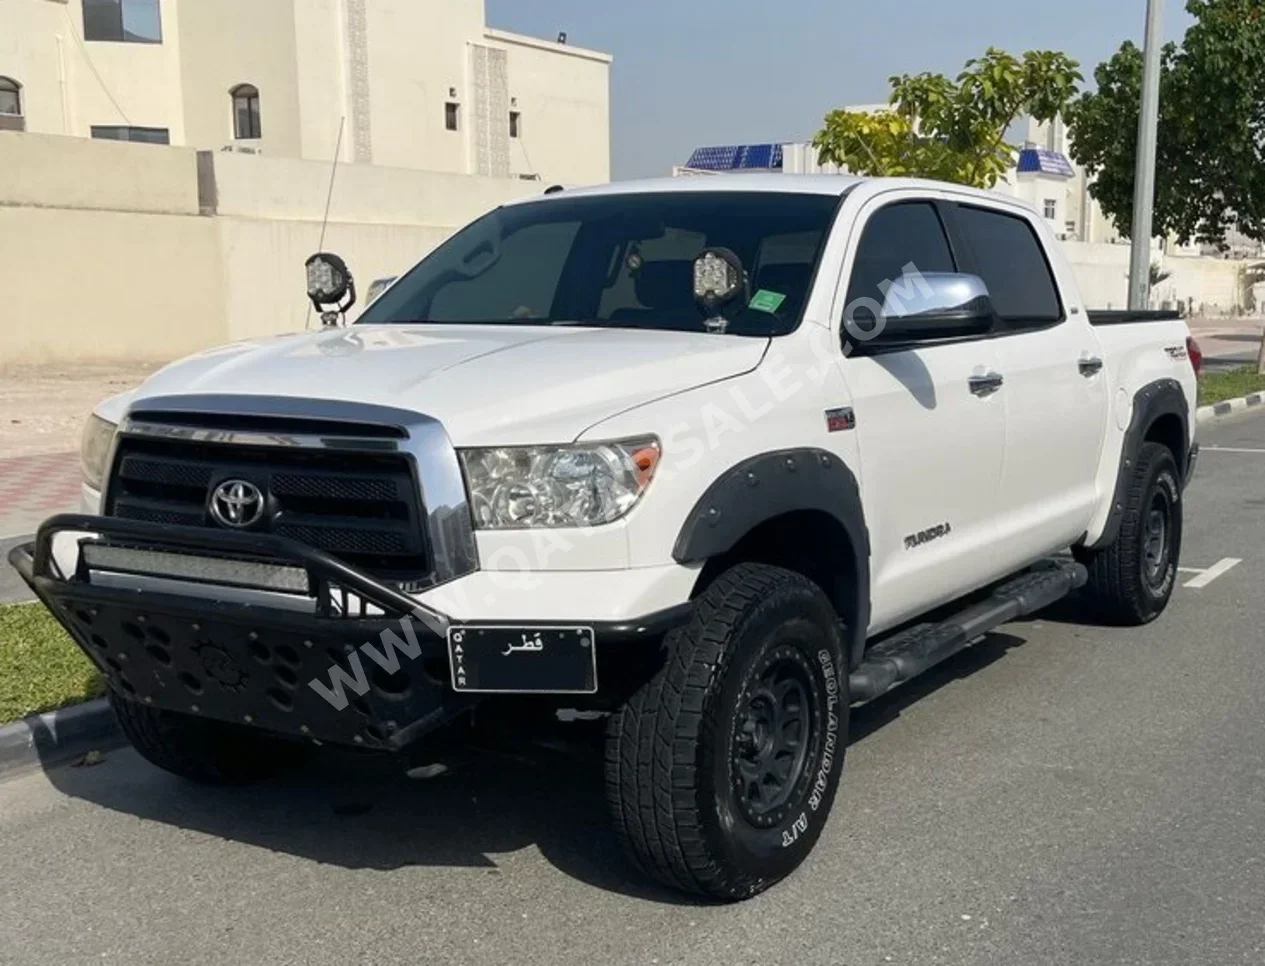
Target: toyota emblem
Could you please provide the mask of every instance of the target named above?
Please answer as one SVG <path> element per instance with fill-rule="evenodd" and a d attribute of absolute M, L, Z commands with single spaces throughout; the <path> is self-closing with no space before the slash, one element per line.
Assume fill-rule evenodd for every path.
<path fill-rule="evenodd" d="M 213 491 L 210 499 L 209 508 L 211 515 L 216 522 L 225 527 L 240 529 L 250 527 L 262 517 L 265 507 L 265 502 L 263 494 L 259 487 L 249 481 L 233 479 L 220 483 Z"/>

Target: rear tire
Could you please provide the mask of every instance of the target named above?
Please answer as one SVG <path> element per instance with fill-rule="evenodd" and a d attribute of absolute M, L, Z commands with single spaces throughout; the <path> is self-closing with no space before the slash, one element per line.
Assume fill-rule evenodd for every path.
<path fill-rule="evenodd" d="M 828 816 L 843 769 L 848 719 L 847 671 L 839 622 L 830 602 L 818 586 L 798 573 L 760 564 L 740 564 L 720 575 L 696 600 L 691 624 L 666 636 L 666 665 L 609 721 L 606 778 L 608 800 L 619 839 L 635 865 L 651 877 L 684 891 L 730 900 L 752 897 L 791 873 L 810 853 Z"/>
<path fill-rule="evenodd" d="M 1160 443 L 1148 442 L 1143 444 L 1127 486 L 1122 521 L 1116 540 L 1109 546 L 1095 551 L 1082 551 L 1077 557 L 1088 567 L 1089 577 L 1086 593 L 1097 615 L 1107 623 L 1128 626 L 1144 625 L 1159 616 L 1167 607 L 1175 585 L 1181 547 L 1183 522 L 1182 495 L 1178 467 L 1172 452 Z"/>
<path fill-rule="evenodd" d="M 109 699 L 123 733 L 142 757 L 163 770 L 201 784 L 216 785 L 238 785 L 265 778 L 300 764 L 310 754 L 306 747 L 274 738 L 265 733 L 212 720 L 156 709 L 110 692 Z"/>

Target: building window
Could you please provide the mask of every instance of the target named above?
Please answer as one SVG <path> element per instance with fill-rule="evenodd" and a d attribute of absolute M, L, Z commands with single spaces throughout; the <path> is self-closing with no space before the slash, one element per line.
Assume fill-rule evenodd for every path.
<path fill-rule="evenodd" d="M 231 90 L 235 138 L 241 140 L 249 139 L 253 140 L 262 138 L 260 110 L 260 97 L 258 89 L 252 85 L 244 84 L 236 87 Z"/>
<path fill-rule="evenodd" d="M 25 129 L 25 120 L 22 112 L 21 93 L 21 86 L 17 81 L 0 75 L 0 130 L 16 130 L 21 131 Z"/>
<path fill-rule="evenodd" d="M 85 41 L 96 41 L 144 43 L 162 43 L 160 0 L 82 0 Z"/>
<path fill-rule="evenodd" d="M 11 78 L 5 77 L 0 77 L 0 115 L 22 116 L 21 104 L 21 85 Z"/>
<path fill-rule="evenodd" d="M 1043 208 L 1044 218 L 1054 220 L 1057 216 L 1057 203 L 1056 199 L 1044 199 Z"/>
<path fill-rule="evenodd" d="M 509 117 L 509 133 L 511 138 L 519 138 L 521 133 L 521 112 L 517 111 L 511 111 Z"/>
<path fill-rule="evenodd" d="M 447 131 L 457 131 L 459 128 L 459 115 L 460 105 L 454 102 L 447 102 L 445 105 L 445 126 Z"/>
<path fill-rule="evenodd" d="M 170 143 L 169 130 L 164 128 L 117 126 L 102 126 L 92 125 L 91 130 L 92 138 L 99 139 L 136 142 L 166 145 Z"/>

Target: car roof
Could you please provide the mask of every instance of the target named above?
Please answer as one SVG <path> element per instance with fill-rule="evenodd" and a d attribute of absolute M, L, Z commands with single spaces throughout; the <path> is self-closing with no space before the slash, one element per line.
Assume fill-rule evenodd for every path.
<path fill-rule="evenodd" d="M 840 197 L 862 183 L 880 190 L 915 189 L 930 192 L 950 191 L 959 195 L 968 195 L 996 206 L 1030 207 L 1017 200 L 993 191 L 933 180 L 909 178 L 868 178 L 842 174 L 725 173 L 714 175 L 702 175 L 631 180 L 582 187 L 560 186 L 556 189 L 509 202 L 514 205 L 538 202 L 559 197 L 584 197 L 623 196 L 654 193 L 753 192 L 808 194 Z"/>
<path fill-rule="evenodd" d="M 713 192 L 721 191 L 748 192 L 790 193 L 840 196 L 863 180 L 855 176 L 818 174 L 804 175 L 761 173 L 673 177 L 620 181 L 585 187 L 567 187 L 561 192 L 531 196 L 511 203 L 520 204 L 560 196 L 569 197 L 663 193 Z"/>

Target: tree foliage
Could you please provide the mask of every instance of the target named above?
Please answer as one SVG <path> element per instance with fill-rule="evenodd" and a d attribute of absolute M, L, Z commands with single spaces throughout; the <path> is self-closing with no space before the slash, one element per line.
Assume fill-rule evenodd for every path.
<path fill-rule="evenodd" d="M 1180 46 L 1171 43 L 1163 50 L 1154 229 L 1157 236 L 1175 235 L 1184 243 L 1194 240 L 1220 244 L 1233 225 L 1252 239 L 1265 240 L 1265 3 L 1260 0 L 1188 0 L 1186 8 L 1196 19 Z M 1074 159 L 1097 178 L 1090 190 L 1123 234 L 1131 234 L 1143 53 L 1137 46 L 1127 41 L 1112 58 L 1096 68 L 1097 91 L 1084 94 L 1068 111 Z"/>
<path fill-rule="evenodd" d="M 925 177 L 987 188 L 992 187 L 1013 163 L 1015 148 L 1006 142 L 1006 132 L 1020 116 L 1031 115 L 1040 120 L 1052 120 L 1074 99 L 1081 79 L 1077 63 L 1058 51 L 1030 51 L 1021 58 L 992 47 L 981 57 L 970 60 L 956 79 L 933 73 L 892 76 L 891 112 L 875 113 L 841 110 L 831 111 L 813 141 L 821 163 L 836 163 L 862 175 Z"/>

